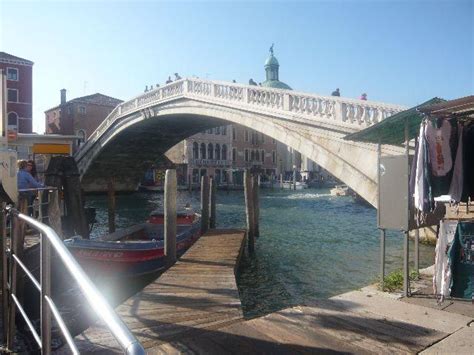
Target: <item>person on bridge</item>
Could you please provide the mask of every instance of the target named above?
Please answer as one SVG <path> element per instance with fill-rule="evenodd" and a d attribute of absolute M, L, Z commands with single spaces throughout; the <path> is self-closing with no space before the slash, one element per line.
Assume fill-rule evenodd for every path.
<path fill-rule="evenodd" d="M 367 100 L 367 94 L 365 93 L 363 93 L 360 98 L 360 100 L 368 101 Z"/>
<path fill-rule="evenodd" d="M 253 85 L 257 86 L 257 83 L 251 78 L 249 81 L 249 85 Z"/>
<path fill-rule="evenodd" d="M 340 97 L 340 91 L 338 87 L 335 91 L 333 91 L 331 95 L 334 96 Z"/>
<path fill-rule="evenodd" d="M 174 73 L 175 77 L 175 80 L 179 80 L 182 79 L 181 76 L 180 77 L 178 73 Z"/>
<path fill-rule="evenodd" d="M 170 76 L 169 75 L 167 82 L 166 80 L 166 84 L 172 83 L 173 82 Z"/>

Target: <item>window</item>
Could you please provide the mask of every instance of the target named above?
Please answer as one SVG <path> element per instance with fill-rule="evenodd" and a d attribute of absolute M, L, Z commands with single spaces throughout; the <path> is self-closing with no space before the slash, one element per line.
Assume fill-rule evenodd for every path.
<path fill-rule="evenodd" d="M 220 127 L 216 127 L 215 130 L 215 134 L 218 135 L 220 134 Z"/>
<path fill-rule="evenodd" d="M 18 125 L 18 117 L 17 113 L 13 112 L 10 112 L 8 115 L 8 128 L 9 130 L 17 127 Z"/>
<path fill-rule="evenodd" d="M 272 163 L 275 164 L 276 162 L 276 152 L 274 151 L 272 151 Z"/>
<path fill-rule="evenodd" d="M 86 113 L 86 107 L 84 106 L 79 106 L 79 112 L 81 115 L 85 115 Z"/>
<path fill-rule="evenodd" d="M 265 143 L 265 136 L 262 132 L 261 135 L 261 143 Z"/>
<path fill-rule="evenodd" d="M 8 89 L 8 94 L 7 101 L 10 102 L 18 102 L 18 90 L 16 89 Z"/>
<path fill-rule="evenodd" d="M 221 134 L 222 132 L 222 135 L 226 135 L 227 133 L 227 128 L 228 127 L 224 126 L 222 128 Z"/>
<path fill-rule="evenodd" d="M 208 129 L 206 132 L 206 133 L 211 134 L 213 133 L 213 129 L 211 128 L 212 129 Z"/>
<path fill-rule="evenodd" d="M 272 139 L 272 143 L 275 144 L 276 144 L 276 141 L 273 137 Z"/>
<path fill-rule="evenodd" d="M 7 80 L 14 81 L 18 81 L 18 69 L 16 68 L 7 68 Z"/>
<path fill-rule="evenodd" d="M 233 140 L 236 140 L 236 131 L 235 127 L 232 127 L 232 136 Z"/>
<path fill-rule="evenodd" d="M 199 146 L 197 142 L 194 142 L 193 145 L 193 159 L 199 159 Z"/>
<path fill-rule="evenodd" d="M 253 145 L 257 144 L 256 140 L 256 136 L 254 132 L 252 132 L 251 135 L 251 141 L 252 145 Z"/>
<path fill-rule="evenodd" d="M 232 161 L 235 162 L 236 160 L 236 148 L 233 148 L 232 151 Z"/>
<path fill-rule="evenodd" d="M 224 144 L 222 147 L 222 160 L 227 160 L 227 146 Z"/>
<path fill-rule="evenodd" d="M 265 152 L 263 149 L 261 152 L 261 161 L 264 162 L 265 160 Z"/>
<path fill-rule="evenodd" d="M 210 142 L 208 145 L 208 159 L 213 159 L 213 146 Z"/>
<path fill-rule="evenodd" d="M 245 130 L 245 134 L 244 139 L 245 137 L 245 142 L 249 142 L 249 134 L 248 130 Z"/>
<path fill-rule="evenodd" d="M 73 113 L 73 107 L 72 106 L 68 106 L 67 112 L 68 110 L 68 114 L 70 117 Z"/>
<path fill-rule="evenodd" d="M 249 160 L 249 153 L 248 149 L 245 149 L 245 161 L 248 162 Z"/>
<path fill-rule="evenodd" d="M 251 152 L 251 160 L 252 162 L 255 161 L 255 152 L 253 149 Z"/>
<path fill-rule="evenodd" d="M 221 158 L 221 153 L 220 146 L 221 145 L 217 144 L 215 146 L 215 158 L 216 160 L 220 160 Z"/>
<path fill-rule="evenodd" d="M 81 129 L 76 132 L 76 135 L 80 137 L 77 142 L 79 147 L 85 143 L 86 139 L 86 134 L 85 130 Z"/>
<path fill-rule="evenodd" d="M 201 143 L 200 149 L 201 159 L 206 159 L 206 145 L 203 143 Z"/>

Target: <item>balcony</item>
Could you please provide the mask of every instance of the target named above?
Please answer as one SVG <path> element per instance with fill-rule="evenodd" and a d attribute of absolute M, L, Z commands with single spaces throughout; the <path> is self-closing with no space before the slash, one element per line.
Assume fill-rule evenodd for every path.
<path fill-rule="evenodd" d="M 206 159 L 190 159 L 190 164 L 194 166 L 209 166 L 224 167 L 228 167 L 231 165 L 231 161 L 229 160 Z"/>

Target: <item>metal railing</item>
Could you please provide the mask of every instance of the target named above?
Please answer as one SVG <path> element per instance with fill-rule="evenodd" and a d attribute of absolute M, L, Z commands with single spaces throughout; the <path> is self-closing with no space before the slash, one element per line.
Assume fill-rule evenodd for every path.
<path fill-rule="evenodd" d="M 51 296 L 51 247 L 55 252 L 59 259 L 69 272 L 95 314 L 104 323 L 126 354 L 144 354 L 145 352 L 142 346 L 115 312 L 95 286 L 65 246 L 56 232 L 49 226 L 3 203 L 2 208 L 3 221 L 2 226 L 2 248 L 3 280 L 2 284 L 3 298 L 4 337 L 8 349 L 12 349 L 15 335 L 15 320 L 17 307 L 43 354 L 51 354 L 51 314 L 53 316 L 72 353 L 80 354 L 67 327 Z M 18 293 L 18 268 L 19 266 L 41 294 L 40 313 L 40 335 L 36 330 L 32 322 L 28 317 L 19 300 Z M 39 232 L 40 250 L 40 283 L 21 260 L 21 256 L 23 248 L 23 232 L 25 224 Z M 7 215 L 10 220 L 10 248 L 7 247 Z M 51 200 L 54 204 L 58 204 L 58 191 L 52 191 L 53 196 Z M 41 212 L 42 208 L 38 208 L 42 219 Z M 59 212 L 59 205 L 55 208 Z"/>

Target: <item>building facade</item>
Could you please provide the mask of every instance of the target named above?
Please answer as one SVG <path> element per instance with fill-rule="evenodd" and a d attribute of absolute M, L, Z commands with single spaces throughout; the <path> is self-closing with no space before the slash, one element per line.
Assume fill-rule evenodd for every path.
<path fill-rule="evenodd" d="M 32 133 L 32 72 L 33 62 L 4 52 L 0 52 L 0 69 L 6 73 L 7 99 L 7 133 L 9 141 L 15 141 L 18 133 Z"/>
<path fill-rule="evenodd" d="M 51 134 L 73 135 L 80 136 L 79 140 L 75 146 L 76 150 L 81 143 L 86 141 L 99 125 L 122 100 L 116 99 L 99 93 L 77 98 L 67 101 L 66 96 L 66 90 L 62 88 L 61 92 L 59 105 L 45 111 L 46 133 Z"/>

